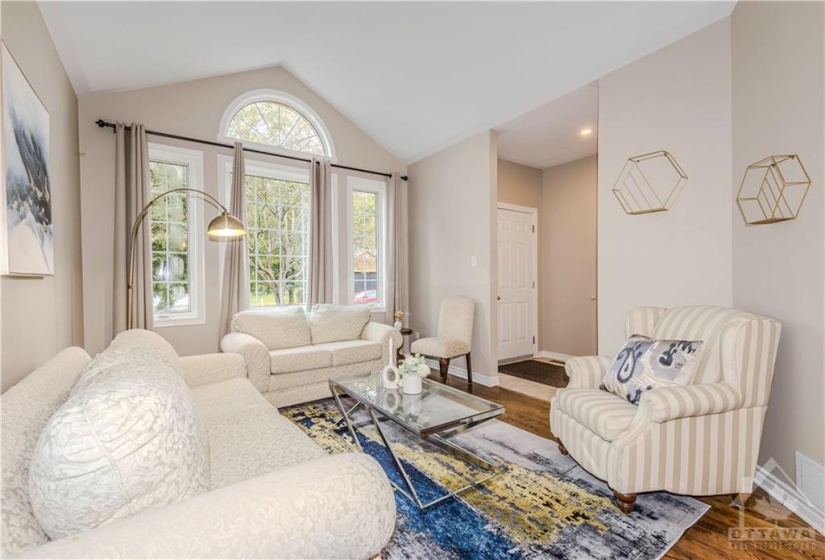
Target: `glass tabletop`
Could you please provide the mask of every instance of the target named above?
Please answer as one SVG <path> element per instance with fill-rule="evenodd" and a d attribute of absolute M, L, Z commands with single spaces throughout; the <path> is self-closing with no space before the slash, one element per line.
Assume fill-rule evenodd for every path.
<path fill-rule="evenodd" d="M 416 395 L 405 394 L 399 389 L 384 389 L 380 371 L 362 376 L 343 379 L 332 378 L 329 383 L 339 391 L 372 408 L 418 435 L 424 436 L 446 430 L 453 427 L 470 423 L 475 423 L 495 417 L 505 412 L 503 406 L 450 387 L 429 379 L 422 379 L 423 391 Z"/>

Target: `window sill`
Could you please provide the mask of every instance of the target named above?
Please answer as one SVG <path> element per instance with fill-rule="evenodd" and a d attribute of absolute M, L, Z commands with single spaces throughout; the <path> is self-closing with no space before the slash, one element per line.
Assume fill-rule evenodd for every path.
<path fill-rule="evenodd" d="M 192 326 L 205 325 L 206 321 L 204 319 L 195 317 L 187 318 L 160 318 L 156 316 L 153 323 L 154 328 L 185 327 Z"/>

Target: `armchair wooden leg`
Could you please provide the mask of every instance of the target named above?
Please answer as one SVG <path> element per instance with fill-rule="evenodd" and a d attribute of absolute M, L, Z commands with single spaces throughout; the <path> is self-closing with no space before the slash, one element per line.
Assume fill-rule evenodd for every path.
<path fill-rule="evenodd" d="M 440 358 L 439 363 L 442 382 L 446 384 L 450 359 L 448 358 Z"/>
<path fill-rule="evenodd" d="M 750 493 L 740 493 L 734 495 L 734 499 L 731 505 L 744 510 L 746 508 L 748 500 L 750 499 L 751 495 Z"/>
<path fill-rule="evenodd" d="M 630 514 L 634 510 L 636 498 L 637 498 L 636 494 L 622 494 L 618 492 L 614 491 L 614 497 L 616 498 L 617 504 L 619 508 L 622 512 L 626 514 Z"/>
<path fill-rule="evenodd" d="M 558 444 L 558 449 L 561 455 L 566 456 L 570 455 L 568 451 L 565 447 L 561 441 L 559 441 Z"/>
<path fill-rule="evenodd" d="M 472 373 L 471 358 L 470 353 L 466 353 L 466 360 L 468 379 L 468 386 L 472 386 L 473 383 L 472 378 Z"/>

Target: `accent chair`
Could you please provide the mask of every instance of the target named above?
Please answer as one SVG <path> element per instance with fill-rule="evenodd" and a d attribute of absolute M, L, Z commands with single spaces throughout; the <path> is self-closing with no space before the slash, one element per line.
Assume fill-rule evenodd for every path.
<path fill-rule="evenodd" d="M 571 380 L 567 388 L 558 390 L 552 400 L 550 416 L 551 430 L 558 439 L 560 453 L 569 455 L 594 476 L 606 481 L 613 491 L 619 507 L 626 514 L 633 510 L 637 494 L 662 490 L 681 495 L 705 495 L 738 494 L 742 504 L 751 493 L 780 334 L 781 326 L 776 320 L 732 309 L 703 306 L 668 308 L 642 307 L 633 309 L 626 318 L 625 335 L 641 334 L 655 339 L 704 341 L 704 347 L 691 384 L 651 389 L 644 393 L 637 406 L 612 393 L 598 389 L 612 361 L 603 357 L 579 357 L 568 360 L 564 366 Z"/>
<path fill-rule="evenodd" d="M 472 385 L 471 351 L 475 302 L 470 298 L 462 296 L 454 296 L 442 300 L 440 307 L 437 336 L 419 339 L 413 342 L 410 348 L 411 354 L 419 354 L 431 358 L 438 358 L 442 382 L 446 382 L 450 360 L 454 358 L 464 356 L 466 360 L 468 379 L 468 384 Z"/>

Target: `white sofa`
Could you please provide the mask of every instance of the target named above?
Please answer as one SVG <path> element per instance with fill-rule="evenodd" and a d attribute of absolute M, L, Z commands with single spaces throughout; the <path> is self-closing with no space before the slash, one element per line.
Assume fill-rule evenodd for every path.
<path fill-rule="evenodd" d="M 337 376 L 353 376 L 374 371 L 384 367 L 402 344 L 402 336 L 393 327 L 370 321 L 370 310 L 364 307 L 318 304 L 308 314 L 300 307 L 265 308 L 240 312 L 233 317 L 232 331 L 222 339 L 220 346 L 223 352 L 239 354 L 245 359 L 251 383 L 275 406 L 281 407 L 330 397 L 329 378 Z"/>
<path fill-rule="evenodd" d="M 381 466 L 369 456 L 358 453 L 329 456 L 296 426 L 281 416 L 247 380 L 247 370 L 240 355 L 220 354 L 178 358 L 171 346 L 153 332 L 135 330 L 122 333 L 110 347 L 137 347 L 143 356 L 163 354 L 163 359 L 181 370 L 186 384 L 179 384 L 184 392 L 191 391 L 200 420 L 208 435 L 210 487 L 205 492 L 165 505 L 157 506 L 58 540 L 50 540 L 36 518 L 29 492 L 29 468 L 41 432 L 69 396 L 91 359 L 81 348 L 68 348 L 2 395 L 2 549 L 4 557 L 49 558 L 67 557 L 144 558 L 368 558 L 376 556 L 391 537 L 395 522 L 395 504 L 391 486 Z"/>

